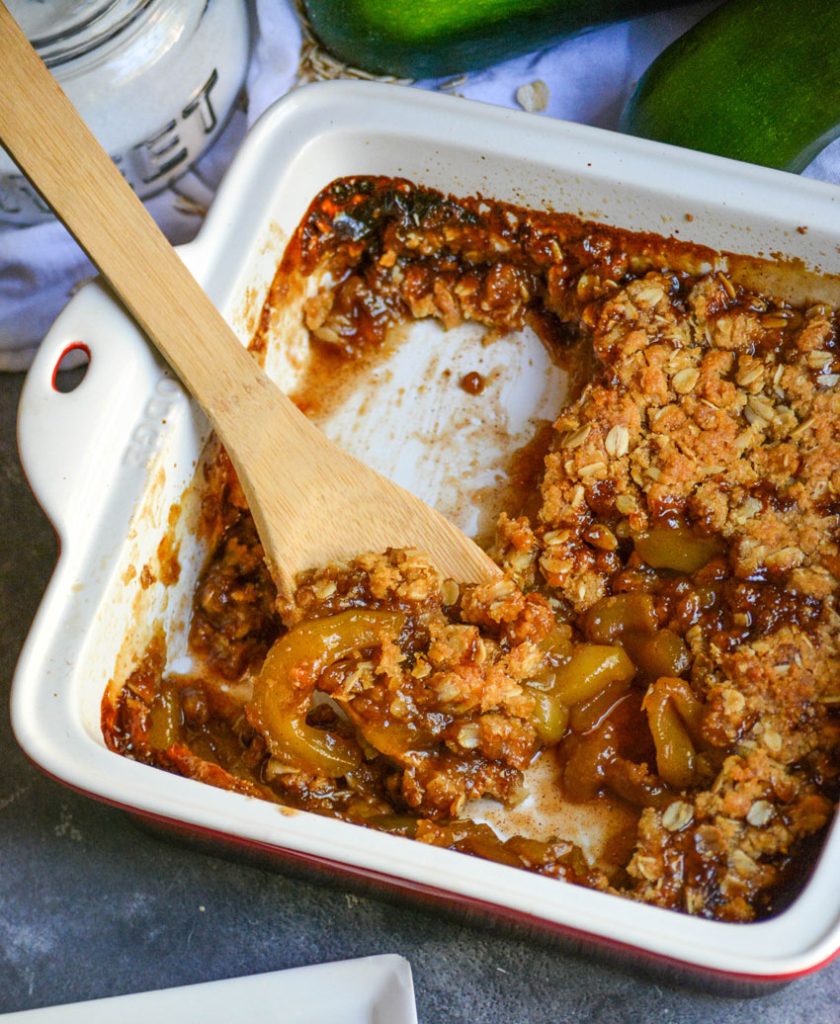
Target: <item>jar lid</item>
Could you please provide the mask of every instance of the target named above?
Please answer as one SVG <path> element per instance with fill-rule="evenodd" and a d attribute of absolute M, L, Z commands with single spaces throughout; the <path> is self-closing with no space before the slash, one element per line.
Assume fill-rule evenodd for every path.
<path fill-rule="evenodd" d="M 48 67 L 55 67 L 87 53 L 120 33 L 144 11 L 155 0 L 5 0 L 11 13 Z"/>

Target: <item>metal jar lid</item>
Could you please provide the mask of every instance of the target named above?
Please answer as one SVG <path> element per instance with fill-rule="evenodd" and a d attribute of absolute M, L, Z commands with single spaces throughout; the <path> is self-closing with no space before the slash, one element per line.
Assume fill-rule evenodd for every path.
<path fill-rule="evenodd" d="M 125 31 L 156 0 L 5 0 L 10 11 L 48 67 L 55 68 L 89 53 Z"/>

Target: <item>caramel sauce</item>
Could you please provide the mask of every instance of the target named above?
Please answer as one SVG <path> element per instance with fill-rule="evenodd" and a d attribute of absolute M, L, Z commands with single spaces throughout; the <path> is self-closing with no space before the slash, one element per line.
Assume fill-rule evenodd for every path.
<path fill-rule="evenodd" d="M 540 501 L 538 485 L 543 473 L 545 457 L 551 446 L 554 434 L 552 423 L 544 421 L 537 425 L 534 435 L 526 444 L 513 452 L 505 468 L 507 480 L 501 485 L 502 507 L 512 517 L 523 515 L 536 522 Z"/>
<path fill-rule="evenodd" d="M 484 390 L 487 382 L 485 377 L 477 372 L 473 371 L 464 375 L 459 381 L 459 387 L 467 393 L 476 396 L 480 395 Z"/>

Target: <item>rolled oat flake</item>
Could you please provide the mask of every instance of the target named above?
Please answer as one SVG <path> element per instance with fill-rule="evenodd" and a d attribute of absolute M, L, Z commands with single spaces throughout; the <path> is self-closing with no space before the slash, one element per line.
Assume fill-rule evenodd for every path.
<path fill-rule="evenodd" d="M 140 197 L 146 197 L 162 189 L 183 172 L 209 147 L 221 130 L 243 84 L 249 53 L 249 23 L 245 0 L 6 0 L 7 6 L 78 111 Z M 6 153 L 0 147 L 0 220 L 23 225 L 49 219 L 52 214 Z"/>

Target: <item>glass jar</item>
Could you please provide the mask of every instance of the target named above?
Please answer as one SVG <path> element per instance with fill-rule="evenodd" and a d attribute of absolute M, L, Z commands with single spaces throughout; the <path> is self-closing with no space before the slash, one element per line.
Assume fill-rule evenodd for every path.
<path fill-rule="evenodd" d="M 249 19 L 246 0 L 5 0 L 10 10 L 71 101 L 139 196 L 146 197 L 166 186 L 202 154 L 219 133 L 242 87 L 249 55 Z M 30 225 L 53 215 L 5 152 L 0 148 L 0 221 Z"/>

